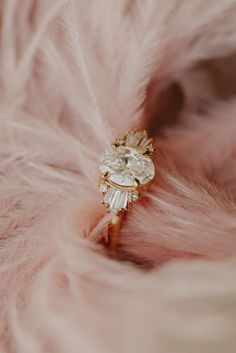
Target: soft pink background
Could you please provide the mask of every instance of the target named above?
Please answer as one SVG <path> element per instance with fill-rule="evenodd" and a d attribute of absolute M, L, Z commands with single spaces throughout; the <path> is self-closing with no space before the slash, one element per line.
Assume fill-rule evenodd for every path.
<path fill-rule="evenodd" d="M 236 40 L 235 25 L 236 1 L 122 0 L 1 0 L 0 5 L 0 308 L 0 353 L 79 353 L 236 353 L 236 136 L 235 63 Z M 119 261 L 109 260 L 100 242 L 110 218 L 105 212 L 97 187 L 98 173 L 97 165 L 100 155 L 116 135 L 134 127 L 147 127 L 155 137 L 157 177 L 149 192 L 128 214 L 119 241 Z"/>

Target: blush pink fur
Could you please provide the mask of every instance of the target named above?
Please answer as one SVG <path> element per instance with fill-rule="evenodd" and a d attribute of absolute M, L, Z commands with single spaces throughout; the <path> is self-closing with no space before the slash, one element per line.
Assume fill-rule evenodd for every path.
<path fill-rule="evenodd" d="M 235 24 L 236 1 L 194 0 L 98 0 L 2 0 L 0 4 L 0 196 L 0 353 L 219 353 L 236 353 L 236 135 L 235 64 L 236 39 Z M 158 175 L 151 189 L 139 203 L 135 204 L 126 219 L 119 241 L 120 262 L 108 258 L 100 242 L 110 218 L 104 211 L 97 188 L 98 173 L 96 160 L 114 137 L 128 129 L 147 125 L 150 118 L 145 112 L 151 88 L 157 98 L 150 103 L 154 112 L 161 104 L 160 95 L 174 81 L 181 89 L 184 99 L 179 118 L 169 128 L 164 121 L 162 133 L 155 134 Z"/>

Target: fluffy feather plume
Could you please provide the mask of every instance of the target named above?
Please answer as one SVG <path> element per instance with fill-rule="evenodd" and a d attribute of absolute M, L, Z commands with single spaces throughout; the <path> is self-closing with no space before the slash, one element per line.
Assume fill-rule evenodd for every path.
<path fill-rule="evenodd" d="M 232 81 L 235 77 L 235 21 L 236 1 L 139 0 L 70 0 L 2 0 L 0 4 L 0 281 L 0 353 L 37 353 L 49 352 L 122 353 L 236 353 L 236 299 L 236 169 L 235 165 L 236 147 L 235 137 L 236 89 Z M 104 211 L 97 188 L 97 159 L 113 138 L 128 129 L 139 126 L 151 128 L 155 138 L 158 175 L 151 189 L 139 203 L 135 204 L 125 220 L 119 241 L 119 261 L 110 260 L 100 242 L 110 218 Z"/>

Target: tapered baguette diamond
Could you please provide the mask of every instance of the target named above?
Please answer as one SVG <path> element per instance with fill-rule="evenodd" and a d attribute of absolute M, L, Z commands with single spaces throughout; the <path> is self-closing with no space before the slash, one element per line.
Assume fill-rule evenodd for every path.
<path fill-rule="evenodd" d="M 126 145 L 136 146 L 143 147 L 147 147 L 152 144 L 152 138 L 149 138 L 145 132 L 141 131 L 142 132 L 134 132 L 127 135 L 126 140 Z"/>
<path fill-rule="evenodd" d="M 128 195 L 129 195 L 128 191 L 124 191 L 118 190 L 114 188 L 110 188 L 106 194 L 103 201 L 106 204 L 110 211 L 112 211 L 115 213 L 120 212 L 118 211 L 123 210 L 127 209 L 128 199 Z"/>

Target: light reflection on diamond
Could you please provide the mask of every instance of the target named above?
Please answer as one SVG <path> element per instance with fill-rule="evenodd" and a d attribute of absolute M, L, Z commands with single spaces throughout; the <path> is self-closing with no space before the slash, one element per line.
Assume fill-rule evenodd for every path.
<path fill-rule="evenodd" d="M 129 194 L 129 201 L 131 202 L 136 201 L 139 197 L 139 192 L 134 190 L 135 191 L 130 191 Z"/>
<path fill-rule="evenodd" d="M 106 205 L 108 210 L 116 214 L 127 209 L 129 203 L 136 201 L 139 197 L 142 186 L 146 186 L 155 177 L 155 169 L 154 164 L 150 156 L 155 152 L 152 143 L 152 138 L 149 138 L 145 131 L 140 132 L 132 131 L 132 132 L 124 135 L 123 137 L 116 139 L 112 148 L 106 150 L 99 162 L 99 170 L 103 175 L 100 184 L 99 189 L 103 195 L 103 201 Z"/>
<path fill-rule="evenodd" d="M 102 182 L 101 182 L 99 186 L 99 191 L 102 193 L 106 193 L 108 189 L 108 187 L 106 183 Z"/>
<path fill-rule="evenodd" d="M 128 200 L 129 193 L 127 191 L 123 191 L 112 188 L 110 188 L 104 198 L 104 203 L 108 206 L 109 210 L 114 211 L 112 212 L 117 213 L 121 210 L 123 210 L 127 208 Z"/>
<path fill-rule="evenodd" d="M 116 148 L 114 147 L 106 151 L 100 160 L 99 169 L 102 173 L 109 172 L 108 180 L 109 180 L 121 186 L 129 187 L 135 185 L 135 179 L 137 179 L 141 185 L 145 185 L 153 179 L 155 175 L 155 168 L 152 160 L 148 157 L 143 155 L 138 151 L 134 148 L 122 146 Z"/>

